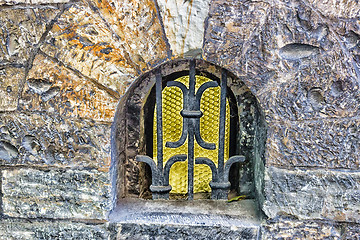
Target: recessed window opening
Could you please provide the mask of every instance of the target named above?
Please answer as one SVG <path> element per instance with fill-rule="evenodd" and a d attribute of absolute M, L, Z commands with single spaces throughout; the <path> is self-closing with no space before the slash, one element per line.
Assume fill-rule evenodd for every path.
<path fill-rule="evenodd" d="M 202 60 L 177 60 L 167 62 L 139 77 L 130 87 L 120 101 L 112 129 L 112 167 L 114 206 L 121 204 L 131 199 L 141 202 L 141 199 L 223 199 L 243 195 L 248 199 L 261 199 L 263 185 L 264 149 L 266 134 L 264 121 L 259 109 L 256 98 L 241 80 L 227 70 Z"/>

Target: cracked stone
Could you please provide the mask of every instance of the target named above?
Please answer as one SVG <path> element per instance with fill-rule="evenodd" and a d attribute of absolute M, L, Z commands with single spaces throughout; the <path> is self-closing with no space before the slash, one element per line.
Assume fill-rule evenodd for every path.
<path fill-rule="evenodd" d="M 41 55 L 37 55 L 34 61 L 33 67 L 29 70 L 27 84 L 24 89 L 19 104 L 20 109 L 34 111 L 46 111 L 59 114 L 63 117 L 68 117 L 85 118 L 102 121 L 111 121 L 115 112 L 118 100 L 111 95 L 112 91 L 105 88 L 100 89 L 97 85 L 86 79 L 80 77 L 73 71 L 46 58 Z M 71 104 L 66 104 L 68 102 Z"/>
<path fill-rule="evenodd" d="M 110 161 L 110 124 L 96 123 L 89 120 L 63 119 L 59 117 L 52 117 L 45 114 L 40 115 L 36 114 L 12 114 L 1 114 L 0 119 L 0 163 L 4 165 L 12 165 L 41 166 L 43 167 L 48 166 L 63 167 L 70 166 L 74 168 L 95 168 L 104 171 L 109 171 Z"/>
<path fill-rule="evenodd" d="M 0 10 L 0 63 L 6 63 L 8 62 L 25 64 L 29 60 L 31 52 L 39 42 L 41 37 L 45 33 L 46 27 L 55 17 L 60 10 L 52 8 L 53 9 L 39 9 L 35 8 L 31 9 L 5 9 Z"/>

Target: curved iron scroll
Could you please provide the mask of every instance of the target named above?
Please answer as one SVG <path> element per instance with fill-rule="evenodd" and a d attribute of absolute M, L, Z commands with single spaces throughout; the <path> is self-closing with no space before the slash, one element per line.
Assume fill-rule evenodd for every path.
<path fill-rule="evenodd" d="M 169 193 L 172 189 L 170 185 L 169 184 L 169 176 L 170 170 L 173 164 L 177 162 L 182 162 L 186 160 L 187 156 L 183 154 L 181 155 L 176 155 L 172 157 L 167 161 L 163 170 L 163 172 L 160 172 L 158 167 L 154 160 L 148 156 L 142 155 L 137 155 L 136 157 L 136 161 L 143 162 L 149 165 L 151 169 L 152 175 L 152 184 L 150 187 L 150 191 L 151 189 L 153 195 L 153 199 L 168 199 L 169 197 Z"/>

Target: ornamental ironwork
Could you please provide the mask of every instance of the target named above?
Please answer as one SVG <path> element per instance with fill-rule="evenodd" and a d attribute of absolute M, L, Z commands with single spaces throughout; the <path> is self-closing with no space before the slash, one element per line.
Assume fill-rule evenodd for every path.
<path fill-rule="evenodd" d="M 159 69 L 155 74 L 156 80 L 155 88 L 156 92 L 156 150 L 157 154 L 156 159 L 143 155 L 138 155 L 135 160 L 149 164 L 152 174 L 152 185 L 149 187 L 152 192 L 153 199 L 169 199 L 169 194 L 172 188 L 169 182 L 170 169 L 175 163 L 187 161 L 187 187 L 188 201 L 194 198 L 194 165 L 206 164 L 211 170 L 211 180 L 209 184 L 211 188 L 211 199 L 227 199 L 228 192 L 230 188 L 229 173 L 231 166 L 235 163 L 245 163 L 244 156 L 237 155 L 229 158 L 225 161 L 225 142 L 225 132 L 227 104 L 226 105 L 227 87 L 227 72 L 224 68 L 221 75 L 220 84 L 216 81 L 211 80 L 204 83 L 196 90 L 196 64 L 195 60 L 190 60 L 189 81 L 188 87 L 180 81 L 167 81 L 166 87 L 176 87 L 181 90 L 183 97 L 183 108 L 180 113 L 182 117 L 182 130 L 180 138 L 176 141 L 166 141 L 165 147 L 174 149 L 184 145 L 187 139 L 187 154 L 179 154 L 172 156 L 164 161 L 163 126 L 163 101 L 162 97 L 163 85 L 163 78 Z M 218 134 L 218 143 L 207 142 L 203 138 L 200 130 L 201 126 L 200 121 L 204 114 L 200 108 L 202 96 L 207 89 L 216 87 L 220 87 L 220 104 Z M 217 163 L 206 157 L 195 157 L 194 150 L 195 141 L 201 148 L 211 150 L 217 150 L 218 155 L 217 159 Z"/>

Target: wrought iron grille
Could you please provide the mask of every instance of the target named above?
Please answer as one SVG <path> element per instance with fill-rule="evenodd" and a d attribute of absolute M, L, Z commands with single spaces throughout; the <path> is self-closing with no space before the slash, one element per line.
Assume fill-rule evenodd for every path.
<path fill-rule="evenodd" d="M 205 149 L 216 150 L 216 144 L 207 142 L 202 138 L 200 130 L 200 118 L 204 115 L 200 108 L 201 99 L 203 94 L 208 88 L 219 87 L 218 81 L 209 81 L 202 84 L 195 93 L 196 73 L 196 64 L 195 60 L 190 60 L 189 83 L 189 88 L 179 81 L 170 81 L 166 83 L 167 87 L 176 87 L 180 89 L 183 95 L 183 110 L 180 112 L 183 119 L 183 127 L 180 139 L 174 142 L 166 141 L 165 146 L 171 148 L 177 148 L 183 145 L 187 139 L 188 150 L 187 155 L 180 154 L 170 157 L 164 165 L 163 152 L 163 135 L 162 78 L 160 70 L 155 73 L 156 79 L 156 122 L 157 154 L 156 161 L 148 156 L 142 155 L 137 155 L 136 160 L 145 163 L 149 165 L 152 173 L 152 184 L 150 187 L 154 199 L 169 199 L 169 195 L 171 188 L 169 181 L 170 168 L 177 162 L 184 162 L 188 159 L 188 174 L 187 172 L 188 182 L 187 190 L 188 192 L 188 200 L 192 200 L 194 196 L 194 164 L 204 164 L 210 167 L 212 174 L 212 180 L 210 183 L 212 199 L 227 199 L 228 190 L 230 189 L 229 172 L 233 163 L 244 163 L 245 157 L 237 155 L 231 157 L 224 162 L 225 138 L 226 105 L 227 85 L 227 74 L 226 70 L 222 70 L 220 84 L 220 105 L 218 147 L 218 161 L 217 166 L 211 159 L 204 157 L 195 157 L 194 152 L 195 139 L 199 146 Z"/>

